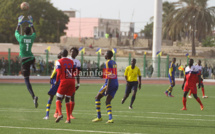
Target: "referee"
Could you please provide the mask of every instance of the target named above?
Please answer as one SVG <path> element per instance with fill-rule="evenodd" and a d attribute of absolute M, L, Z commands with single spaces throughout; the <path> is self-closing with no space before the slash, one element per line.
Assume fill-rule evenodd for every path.
<path fill-rule="evenodd" d="M 130 104 L 129 109 L 133 109 L 133 107 L 132 106 L 135 99 L 138 86 L 138 82 L 137 77 L 139 77 L 139 91 L 141 88 L 141 75 L 140 70 L 136 65 L 135 67 L 136 61 L 136 60 L 134 57 L 131 62 L 131 65 L 127 67 L 126 68 L 124 75 L 125 75 L 125 78 L 127 82 L 126 87 L 125 94 L 121 102 L 123 104 L 131 92 L 132 89 L 133 91 L 133 93 Z"/>

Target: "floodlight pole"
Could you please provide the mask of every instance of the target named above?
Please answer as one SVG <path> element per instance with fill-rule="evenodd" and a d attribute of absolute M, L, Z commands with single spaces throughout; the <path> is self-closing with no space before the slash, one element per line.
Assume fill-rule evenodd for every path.
<path fill-rule="evenodd" d="M 154 70 L 153 75 L 154 76 L 156 77 L 158 72 L 157 69 L 158 71 L 158 64 L 157 60 L 158 60 L 156 53 L 159 51 L 161 51 L 162 37 L 162 0 L 154 0 L 154 17 L 153 34 L 153 47 L 152 52 L 153 66 Z"/>

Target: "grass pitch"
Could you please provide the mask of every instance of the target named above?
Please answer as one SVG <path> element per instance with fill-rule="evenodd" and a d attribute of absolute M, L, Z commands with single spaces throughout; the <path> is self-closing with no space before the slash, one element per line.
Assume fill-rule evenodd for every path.
<path fill-rule="evenodd" d="M 39 106 L 36 110 L 34 107 L 33 101 L 24 84 L 1 84 L 0 87 L 1 94 L 0 95 L 0 134 L 54 134 L 65 133 L 63 134 L 80 133 L 109 133 L 113 134 L 130 133 L 141 133 L 156 134 L 161 133 L 166 134 L 179 133 L 191 133 L 200 134 L 204 133 L 211 134 L 215 132 L 215 107 L 214 103 L 215 97 L 215 93 L 214 86 L 205 86 L 206 95 L 210 97 L 207 99 L 201 99 L 204 106 L 204 111 L 201 111 L 199 105 L 195 99 L 187 99 L 187 111 L 181 111 L 182 105 L 182 98 L 183 92 L 181 89 L 181 85 L 177 85 L 173 90 L 173 95 L 176 97 L 170 98 L 165 96 L 164 92 L 168 87 L 168 85 L 142 85 L 142 89 L 138 91 L 133 107 L 135 109 L 129 110 L 128 108 L 131 96 L 127 99 L 125 103 L 121 105 L 121 100 L 124 94 L 125 89 L 125 85 L 120 85 L 115 97 L 112 102 L 112 110 L 114 121 L 113 125 L 104 123 L 108 120 L 108 116 L 106 112 L 105 102 L 105 98 L 102 99 L 101 106 L 101 110 L 103 121 L 94 123 L 90 121 L 96 117 L 96 111 L 94 102 L 94 98 L 103 84 L 82 84 L 80 88 L 76 93 L 75 100 L 76 102 L 73 114 L 77 119 L 71 120 L 71 124 L 65 124 L 66 113 L 65 112 L 65 102 L 63 102 L 63 109 L 64 119 L 58 123 L 55 123 L 55 119 L 53 117 L 55 110 L 55 99 L 53 100 L 50 112 L 50 116 L 49 120 L 43 120 L 46 111 L 46 105 L 49 96 L 47 95 L 50 85 L 46 84 L 33 84 L 33 89 L 36 95 L 39 96 Z M 198 89 L 198 94 L 200 98 L 202 96 L 201 89 Z"/>

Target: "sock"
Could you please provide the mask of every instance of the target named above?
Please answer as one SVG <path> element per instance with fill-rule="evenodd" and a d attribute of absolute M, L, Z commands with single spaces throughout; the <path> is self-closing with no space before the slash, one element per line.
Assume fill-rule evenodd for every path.
<path fill-rule="evenodd" d="M 66 105 L 67 118 L 67 121 L 70 121 L 70 110 L 71 110 L 70 106 L 70 102 L 67 102 Z"/>
<path fill-rule="evenodd" d="M 199 98 L 199 97 L 196 99 L 198 103 L 202 106 L 202 103 L 200 99 Z"/>
<path fill-rule="evenodd" d="M 202 87 L 202 95 L 205 96 L 204 87 Z"/>
<path fill-rule="evenodd" d="M 108 115 L 109 116 L 109 120 L 113 119 L 112 118 L 112 109 L 111 104 L 107 104 L 106 106 Z"/>
<path fill-rule="evenodd" d="M 168 94 L 168 91 L 170 96 L 173 88 L 170 86 L 168 90 L 167 88 L 167 92 Z"/>
<path fill-rule="evenodd" d="M 56 106 L 56 110 L 55 113 L 58 113 L 58 110 Z M 62 100 L 61 102 L 61 110 L 62 108 Z M 62 112 L 61 111 L 61 113 L 62 113 Z"/>
<path fill-rule="evenodd" d="M 136 97 L 134 96 L 132 96 L 130 106 L 132 107 L 134 101 Z"/>
<path fill-rule="evenodd" d="M 27 87 L 27 88 L 33 99 L 34 99 L 35 96 L 33 91 L 32 88 L 31 83 L 30 85 L 29 77 L 25 77 L 25 79 L 24 77 L 25 83 Z"/>
<path fill-rule="evenodd" d="M 58 117 L 60 115 L 62 115 L 61 108 L 61 102 L 62 101 L 58 100 L 56 102 L 56 108 L 58 113 Z"/>
<path fill-rule="evenodd" d="M 182 101 L 183 103 L 183 107 L 186 108 L 186 97 L 183 97 Z"/>
<path fill-rule="evenodd" d="M 49 116 L 49 113 L 51 105 L 51 100 L 48 100 L 48 102 L 46 106 L 46 116 Z"/>
<path fill-rule="evenodd" d="M 56 109 L 55 113 L 58 113 L 57 106 Z"/>
<path fill-rule="evenodd" d="M 95 102 L 96 106 L 97 116 L 99 118 L 101 118 L 101 113 L 100 108 L 101 104 L 99 99 L 96 99 Z"/>
<path fill-rule="evenodd" d="M 189 93 L 189 96 L 191 96 L 191 90 Z"/>
<path fill-rule="evenodd" d="M 70 102 L 70 112 L 72 116 L 72 113 L 74 108 L 75 102 L 71 101 Z"/>

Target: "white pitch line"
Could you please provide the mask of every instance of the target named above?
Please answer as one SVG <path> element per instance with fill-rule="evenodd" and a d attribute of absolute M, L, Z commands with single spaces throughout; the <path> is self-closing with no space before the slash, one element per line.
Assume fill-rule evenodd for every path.
<path fill-rule="evenodd" d="M 67 131 L 76 132 L 80 132 L 87 133 L 85 132 L 90 133 L 103 133 L 118 134 L 144 134 L 142 133 L 132 133 L 118 132 L 113 132 L 101 131 L 87 130 L 83 130 L 69 129 L 59 129 L 55 128 L 57 129 L 51 128 L 39 128 L 27 127 L 23 127 L 9 126 L 0 126 L 0 128 L 10 128 L 19 129 L 23 129 L 38 130 L 44 130 L 59 131 Z"/>
<path fill-rule="evenodd" d="M 133 116 L 131 117 L 142 118 L 155 119 L 161 119 L 166 120 L 164 119 L 173 120 L 186 120 L 191 121 L 189 120 L 196 121 L 204 121 L 209 122 L 207 121 L 214 122 L 215 122 L 215 120 L 211 120 L 201 119 L 189 119 L 179 118 L 175 118 L 161 117 L 152 117 L 138 116 Z M 132 116 L 128 116 L 124 115 L 125 116 L 121 115 L 119 116 L 124 117 L 130 117 Z M 117 114 L 116 116 L 118 116 Z M 114 116 L 115 116 L 115 115 L 114 114 Z"/>
<path fill-rule="evenodd" d="M 136 111 L 138 112 L 132 111 L 114 111 L 114 113 L 140 113 L 138 114 L 142 113 L 155 114 L 162 114 L 166 115 L 164 114 L 171 115 L 177 115 L 188 116 L 192 116 L 196 117 L 194 116 L 201 117 L 205 117 L 203 116 L 210 117 L 215 117 L 215 115 L 206 115 L 190 114 L 185 114 L 175 113 L 171 113 L 155 112 L 142 112 Z M 0 111 L 16 112 L 39 112 L 44 111 L 45 113 L 45 109 L 35 109 L 37 110 L 29 109 L 24 109 L 8 108 L 0 108 Z M 76 114 L 80 114 L 78 113 L 77 112 L 77 111 L 83 112 L 85 111 L 88 112 L 93 112 L 96 110 L 75 110 L 76 112 L 73 112 Z M 14 110 L 12 109 L 17 109 L 14 111 L 8 111 L 10 110 Z"/>
<path fill-rule="evenodd" d="M 188 118 L 190 119 L 180 118 L 176 118 L 162 117 L 158 117 L 150 116 L 152 117 L 148 116 L 131 116 L 134 118 L 141 118 L 152 119 L 156 119 L 171 120 L 186 120 L 191 121 L 189 120 L 196 121 L 204 121 L 209 122 L 207 121 L 214 122 L 215 122 L 215 120 L 200 119 L 192 119 Z M 114 114 L 114 116 L 119 117 L 132 117 L 129 115 L 120 115 Z M 97 113 L 93 114 L 89 113 L 84 113 L 86 115 L 92 115 L 92 116 L 96 114 Z M 22 113 L 26 111 L 7 111 L 10 112 L 22 112 Z M 79 113 L 73 112 L 76 114 L 83 114 L 83 113 Z M 107 114 L 102 114 L 103 116 L 107 116 Z M 65 113 L 67 112 L 63 112 L 61 113 Z M 152 112 L 155 113 L 157 112 Z M 0 111 L 1 113 L 1 109 Z M 6 111 L 5 109 L 4 111 Z M 29 112 L 28 110 L 27 112 Z M 40 112 L 39 110 L 38 112 Z"/>

